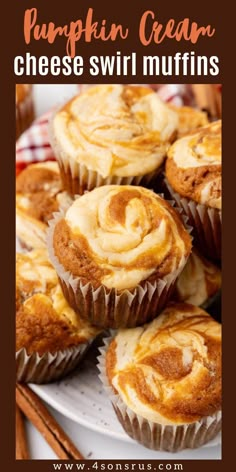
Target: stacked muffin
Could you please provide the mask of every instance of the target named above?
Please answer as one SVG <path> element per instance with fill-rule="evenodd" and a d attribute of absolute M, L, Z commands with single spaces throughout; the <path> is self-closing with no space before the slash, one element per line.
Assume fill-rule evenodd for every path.
<path fill-rule="evenodd" d="M 58 164 L 55 162 L 48 162 L 31 164 L 18 175 L 16 181 L 16 225 L 17 235 L 21 244 L 28 249 L 33 248 L 41 248 L 45 247 L 45 237 L 48 226 L 48 222 L 52 217 L 54 212 L 58 211 L 60 207 L 65 207 L 69 204 L 71 200 L 67 193 L 62 191 L 62 187 Z"/>
<path fill-rule="evenodd" d="M 58 379 L 72 370 L 77 366 L 83 355 L 93 340 L 99 332 L 97 328 L 82 320 L 67 303 L 64 297 L 55 272 L 48 259 L 47 249 L 35 249 L 25 254 L 17 254 L 16 261 L 16 349 L 17 381 L 43 383 Z"/>
<path fill-rule="evenodd" d="M 193 226 L 194 232 L 194 237 L 197 245 L 204 252 L 206 256 L 219 261 L 221 257 L 221 213 L 222 201 L 221 194 L 222 190 L 221 167 L 221 120 L 211 123 L 177 140 L 169 149 L 166 164 L 166 181 L 168 190 L 178 205 L 189 218 L 189 223 Z"/>
<path fill-rule="evenodd" d="M 197 448 L 216 436 L 221 427 L 221 332 L 220 325 L 204 311 L 198 307 L 186 304 L 169 304 L 162 314 L 150 323 L 130 330 L 126 329 L 120 330 L 106 346 L 100 358 L 101 378 L 119 419 L 126 432 L 132 437 L 145 446 L 154 449 L 175 452 L 184 448 Z"/>
<path fill-rule="evenodd" d="M 146 185 L 152 181 L 160 171 L 164 162 L 169 143 L 176 137 L 178 124 L 178 115 L 162 102 L 154 92 L 147 88 L 138 86 L 104 85 L 90 88 L 88 91 L 74 98 L 57 112 L 51 121 L 51 143 L 58 161 L 64 186 L 71 194 L 82 194 L 86 190 L 91 190 L 96 187 L 107 184 Z"/>
<path fill-rule="evenodd" d="M 159 189 L 167 157 L 166 179 L 169 179 L 169 161 L 179 142 L 198 133 L 201 153 L 212 144 L 210 152 L 215 155 L 219 140 L 207 136 L 213 125 L 202 126 L 208 122 L 204 113 L 190 109 L 176 110 L 164 104 L 152 90 L 139 86 L 102 85 L 91 88 L 73 99 L 54 114 L 50 123 L 51 143 L 58 163 L 32 164 L 17 177 L 17 232 L 24 247 L 33 251 L 17 257 L 17 349 L 24 380 L 29 381 L 32 363 L 35 381 L 49 381 L 42 373 L 48 370 L 50 356 L 55 356 L 55 365 L 50 363 L 50 372 L 62 375 L 75 366 L 87 346 L 99 331 L 109 328 L 118 330 L 107 344 L 100 360 L 101 376 L 123 427 L 133 437 L 148 447 L 173 451 L 188 447 L 198 447 L 213 438 L 220 429 L 220 324 L 195 305 L 207 306 L 208 301 L 219 291 L 221 280 L 219 268 L 195 250 L 192 254 L 192 239 L 177 198 L 175 206 L 151 188 Z M 203 156 L 205 174 L 209 173 L 202 194 L 215 194 L 216 188 L 213 182 L 218 168 L 212 174 L 211 161 Z M 70 364 L 68 352 L 71 348 L 77 354 L 76 361 Z M 196 401 L 196 394 L 205 388 L 207 392 Z M 193 389 L 190 384 L 194 378 L 197 383 Z M 205 162 L 210 162 L 207 172 Z M 44 234 L 48 228 L 47 242 Z M 170 190 L 167 181 L 164 188 Z"/>
<path fill-rule="evenodd" d="M 16 116 L 16 139 L 18 139 L 21 134 L 29 127 L 32 122 L 34 118 L 34 108 L 32 90 L 32 84 L 16 84 L 15 90 Z"/>

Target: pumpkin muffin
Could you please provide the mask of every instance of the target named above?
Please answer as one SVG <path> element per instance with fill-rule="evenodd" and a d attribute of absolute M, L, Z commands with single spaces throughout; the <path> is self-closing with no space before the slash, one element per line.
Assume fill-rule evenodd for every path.
<path fill-rule="evenodd" d="M 50 127 L 51 143 L 53 149 L 59 163 L 63 184 L 66 190 L 73 194 L 81 194 L 85 191 L 107 184 L 130 184 L 146 186 L 153 180 L 162 168 L 169 143 L 175 138 L 178 124 L 178 115 L 159 99 L 156 93 L 147 87 L 112 84 L 94 86 L 72 99 L 56 112 L 52 119 Z"/>
<path fill-rule="evenodd" d="M 44 383 L 54 380 L 70 372 L 78 364 L 86 350 L 98 333 L 98 330 L 80 318 L 68 304 L 64 297 L 55 271 L 48 259 L 47 251 L 43 249 L 37 249 L 25 254 L 16 254 L 16 345 L 17 381 Z"/>
<path fill-rule="evenodd" d="M 186 106 L 181 106 L 169 105 L 170 109 L 174 111 L 178 114 L 179 121 L 177 131 L 177 139 L 201 127 L 206 126 L 209 122 L 206 112 L 197 109 L 192 107 Z"/>
<path fill-rule="evenodd" d="M 101 378 L 110 397 L 118 418 L 126 432 L 133 438 L 148 448 L 173 452 L 188 448 L 197 448 L 214 438 L 220 430 L 221 426 L 221 325 L 203 310 L 190 304 L 170 304 L 159 317 L 150 323 L 138 328 L 119 330 L 112 340 L 106 342 L 107 346 L 103 348 L 99 366 L 101 374 Z"/>
<path fill-rule="evenodd" d="M 182 270 L 191 251 L 191 239 L 179 215 L 169 203 L 150 190 L 141 187 L 112 185 L 103 186 L 85 194 L 74 201 L 67 211 L 58 215 L 51 221 L 48 239 L 49 255 L 59 277 L 65 296 L 70 304 L 94 324 L 104 327 L 133 327 L 153 318 L 167 301 L 173 289 L 176 279 Z"/>
<path fill-rule="evenodd" d="M 198 306 L 208 307 L 218 294 L 221 287 L 221 270 L 214 264 L 201 255 L 195 248 L 193 250 L 183 270 L 177 279 L 174 297 L 177 301 L 189 303 Z"/>
<path fill-rule="evenodd" d="M 57 162 L 45 162 L 30 165 L 19 174 L 16 179 L 16 234 L 22 246 L 29 248 L 40 248 L 45 247 L 45 241 L 46 231 L 48 227 L 48 220 L 52 218 L 54 212 L 58 211 L 60 207 L 65 207 L 71 201 L 67 195 L 62 190 L 59 168 Z"/>
<path fill-rule="evenodd" d="M 221 141 L 221 119 L 204 127 L 177 140 L 170 148 L 168 152 L 168 157 L 166 161 L 166 178 L 168 190 L 170 194 L 177 204 L 189 218 L 189 224 L 194 227 L 193 234 L 196 245 L 201 249 L 206 257 L 216 259 L 220 259 L 221 255 L 221 216 L 222 194 Z"/>
<path fill-rule="evenodd" d="M 16 123 L 16 139 L 28 128 L 34 119 L 34 109 L 32 91 L 32 84 L 16 84 Z"/>

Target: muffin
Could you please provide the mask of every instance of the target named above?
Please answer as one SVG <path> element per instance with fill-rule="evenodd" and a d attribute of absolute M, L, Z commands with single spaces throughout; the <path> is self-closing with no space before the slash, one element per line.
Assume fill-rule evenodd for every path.
<path fill-rule="evenodd" d="M 34 119 L 34 111 L 32 91 L 32 84 L 16 84 L 16 123 L 16 139 L 28 128 Z"/>
<path fill-rule="evenodd" d="M 112 340 L 106 342 L 107 346 L 103 348 L 99 366 L 102 380 L 116 412 L 118 419 L 128 435 L 148 448 L 173 452 L 188 448 L 197 448 L 214 438 L 220 430 L 221 426 L 221 325 L 200 308 L 189 304 L 170 304 L 159 317 L 150 323 L 138 328 L 119 330 Z"/>
<path fill-rule="evenodd" d="M 219 260 L 221 256 L 221 207 L 222 203 L 221 194 L 221 119 L 181 138 L 174 143 L 170 148 L 168 152 L 168 157 L 166 161 L 166 181 L 169 193 L 175 201 L 188 217 L 190 226 L 193 226 L 193 234 L 195 243 L 206 257 Z"/>
<path fill-rule="evenodd" d="M 156 93 L 147 87 L 113 84 L 94 86 L 74 98 L 56 112 L 52 119 L 50 127 L 51 144 L 59 164 L 64 188 L 72 194 L 81 194 L 85 191 L 107 184 L 130 184 L 147 186 L 160 171 L 164 162 L 168 145 L 175 137 L 178 124 L 178 115 L 160 100 Z"/>
<path fill-rule="evenodd" d="M 179 215 L 170 204 L 150 190 L 141 187 L 112 185 L 97 188 L 76 199 L 66 212 L 57 215 L 49 224 L 48 245 L 50 258 L 56 270 L 62 286 L 64 294 L 70 305 L 93 324 L 107 328 L 130 327 L 142 324 L 156 316 L 171 295 L 176 279 L 184 267 L 191 250 L 191 239 Z"/>
<path fill-rule="evenodd" d="M 192 107 L 186 106 L 180 106 L 180 107 L 170 104 L 169 106 L 171 110 L 175 111 L 178 115 L 179 120 L 178 124 L 177 133 L 177 139 L 201 127 L 206 126 L 209 122 L 206 112 L 197 109 Z"/>
<path fill-rule="evenodd" d="M 16 381 L 42 383 L 49 382 L 59 378 L 71 371 L 77 366 L 88 347 L 99 331 L 80 318 L 68 304 L 64 297 L 55 271 L 49 261 L 46 249 L 37 249 L 25 254 L 16 254 Z"/>
<path fill-rule="evenodd" d="M 183 270 L 177 279 L 174 297 L 176 301 L 189 303 L 198 306 L 202 306 L 206 308 L 217 295 L 221 287 L 221 270 L 214 264 L 201 255 L 195 248 L 191 254 Z"/>
<path fill-rule="evenodd" d="M 55 162 L 45 162 L 30 165 L 19 174 L 16 179 L 16 234 L 22 246 L 29 248 L 41 248 L 45 247 L 45 241 L 46 231 L 48 227 L 48 220 L 52 218 L 54 212 L 58 211 L 60 207 L 65 207 L 70 200 L 68 196 L 62 190 L 58 164 Z"/>

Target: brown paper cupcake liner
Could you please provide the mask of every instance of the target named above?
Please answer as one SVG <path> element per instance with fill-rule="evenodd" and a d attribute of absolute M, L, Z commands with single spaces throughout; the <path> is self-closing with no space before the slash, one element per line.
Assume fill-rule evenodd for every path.
<path fill-rule="evenodd" d="M 208 258 L 215 260 L 221 260 L 221 228 L 222 224 L 221 219 L 221 210 L 210 208 L 203 204 L 199 204 L 187 198 L 182 197 L 172 189 L 166 178 L 164 182 L 166 189 L 165 195 L 173 199 L 177 207 L 183 209 L 183 214 L 188 217 L 188 224 L 194 228 L 192 232 L 195 244 L 202 252 Z"/>
<path fill-rule="evenodd" d="M 135 413 L 128 407 L 124 403 L 119 394 L 116 394 L 108 382 L 105 365 L 105 357 L 108 346 L 112 339 L 112 337 L 104 339 L 104 347 L 99 349 L 101 354 L 98 357 L 98 368 L 100 372 L 99 376 L 105 390 L 112 404 L 118 419 L 126 433 L 133 439 L 150 449 L 161 451 L 176 452 L 188 448 L 192 449 L 200 447 L 215 438 L 221 429 L 221 419 L 222 415 L 220 411 L 210 416 L 205 417 L 198 421 L 190 424 L 170 425 L 163 425 L 148 420 Z"/>
<path fill-rule="evenodd" d="M 89 283 L 84 284 L 79 277 L 74 277 L 68 272 L 66 272 L 63 266 L 59 261 L 54 252 L 53 245 L 53 235 L 55 226 L 64 216 L 62 212 L 54 214 L 54 219 L 49 222 L 49 226 L 47 238 L 49 257 L 57 273 L 65 298 L 75 311 L 79 313 L 81 317 L 87 320 L 92 324 L 104 328 L 110 328 L 133 327 L 140 325 L 155 318 L 169 300 L 174 289 L 175 283 L 178 276 L 182 269 L 182 267 L 173 272 L 164 278 L 152 282 L 148 281 L 144 281 L 136 287 L 132 291 L 126 290 L 120 293 L 115 288 L 111 289 L 101 286 L 96 289 Z"/>
<path fill-rule="evenodd" d="M 16 104 L 16 139 L 18 139 L 21 134 L 30 126 L 33 121 L 35 117 L 34 112 L 34 107 L 33 102 L 32 91 L 30 91 L 28 95 L 23 100 Z"/>
<path fill-rule="evenodd" d="M 62 182 L 65 188 L 70 194 L 75 195 L 77 194 L 82 195 L 86 191 L 90 191 L 98 187 L 105 185 L 132 185 L 136 186 L 141 185 L 144 187 L 149 187 L 159 173 L 159 169 L 145 175 L 124 177 L 120 176 L 110 176 L 105 178 L 101 176 L 97 171 L 90 170 L 84 165 L 80 164 L 76 162 L 69 161 L 65 162 L 58 153 L 56 155 L 58 160 Z"/>
<path fill-rule="evenodd" d="M 43 383 L 48 383 L 56 380 L 66 375 L 76 367 L 82 359 L 88 348 L 92 342 L 92 339 L 88 343 L 73 347 L 54 353 L 46 353 L 41 356 L 37 353 L 33 353 L 28 355 L 24 347 L 16 352 L 16 381 L 28 383 L 31 382 L 40 384 Z"/>

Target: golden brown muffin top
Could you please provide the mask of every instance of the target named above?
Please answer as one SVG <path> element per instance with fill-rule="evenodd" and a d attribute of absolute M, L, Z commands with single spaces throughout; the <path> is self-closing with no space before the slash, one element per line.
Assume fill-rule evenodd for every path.
<path fill-rule="evenodd" d="M 137 414 L 151 421 L 163 424 L 175 425 L 195 422 L 206 416 L 212 415 L 221 409 L 221 326 L 203 310 L 192 305 L 184 304 L 171 304 L 153 322 L 137 328 L 119 330 L 110 344 L 106 354 L 106 372 L 110 385 L 128 407 Z"/>
<path fill-rule="evenodd" d="M 175 135 L 178 123 L 178 115 L 159 99 L 156 93 L 146 87 L 114 84 L 93 86 L 80 95 L 75 97 L 55 114 L 51 124 L 52 147 L 55 147 L 56 154 L 62 155 L 63 161 L 71 160 L 84 165 L 90 170 L 96 171 L 105 178 L 111 175 L 126 177 L 148 174 L 159 168 L 165 159 L 169 141 L 172 142 Z"/>
<path fill-rule="evenodd" d="M 178 114 L 179 121 L 178 126 L 177 133 L 177 137 L 179 138 L 201 127 L 206 126 L 209 122 L 206 112 L 187 106 L 176 106 L 170 104 L 169 107 Z"/>
<path fill-rule="evenodd" d="M 64 217 L 57 222 L 54 230 L 53 241 L 55 255 L 66 271 L 70 271 L 74 277 L 79 276 L 84 283 L 89 282 L 95 287 L 102 285 L 110 289 L 115 288 L 119 290 L 132 289 L 145 280 L 156 280 L 157 278 L 174 277 L 184 266 L 191 250 L 191 239 L 176 211 L 172 208 L 170 204 L 150 190 L 141 187 L 112 185 L 97 188 L 75 200 L 66 212 Z"/>
<path fill-rule="evenodd" d="M 182 196 L 189 198 L 199 203 L 205 204 L 210 207 L 221 209 L 221 119 L 208 125 L 177 140 L 169 149 L 166 164 L 166 176 L 173 189 Z"/>
<path fill-rule="evenodd" d="M 16 254 L 16 351 L 24 347 L 29 355 L 35 351 L 41 355 L 47 352 L 53 353 L 59 350 L 63 350 L 73 346 L 87 342 L 96 336 L 99 331 L 80 318 L 68 304 L 64 297 L 55 272 L 48 259 L 47 251 L 43 249 L 39 249 L 23 254 Z"/>
<path fill-rule="evenodd" d="M 45 233 L 47 229 L 49 220 L 53 217 L 53 213 L 67 206 L 69 198 L 62 190 L 58 164 L 55 162 L 48 162 L 31 164 L 18 175 L 16 179 L 16 233 L 20 240 L 26 247 L 33 248 L 45 247 Z"/>
<path fill-rule="evenodd" d="M 189 257 L 187 262 L 183 270 L 177 279 L 175 295 L 175 299 L 181 302 L 184 302 L 199 306 L 205 303 L 208 299 L 216 294 L 221 289 L 221 270 L 214 264 L 201 255 L 195 248 Z"/>
<path fill-rule="evenodd" d="M 30 165 L 19 174 L 16 179 L 16 199 L 17 207 L 22 210 L 27 214 L 42 222 L 47 223 L 52 217 L 53 212 L 58 211 L 58 206 L 57 195 L 62 190 L 58 164 L 55 162 L 50 162 L 39 163 Z"/>

